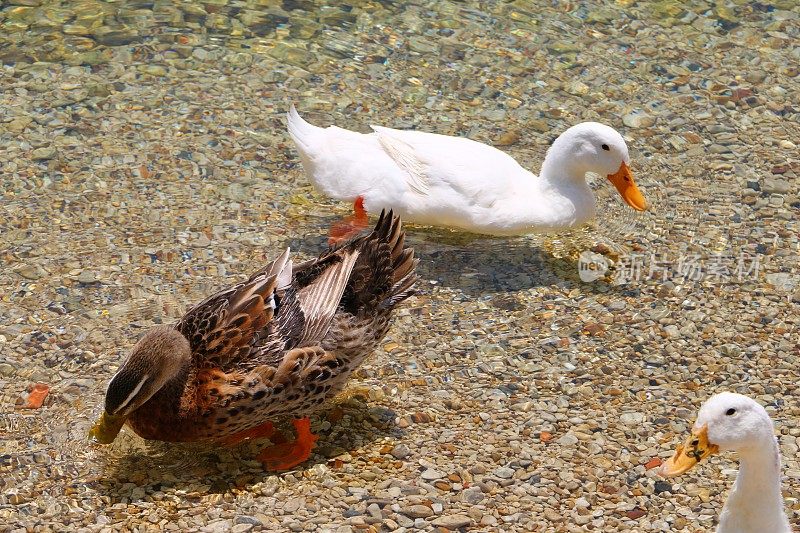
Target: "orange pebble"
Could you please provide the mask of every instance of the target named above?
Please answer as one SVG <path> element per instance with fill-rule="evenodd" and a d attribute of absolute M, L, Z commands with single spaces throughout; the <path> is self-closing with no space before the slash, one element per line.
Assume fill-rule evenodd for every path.
<path fill-rule="evenodd" d="M 29 387 L 29 394 L 27 399 L 27 403 L 22 408 L 37 409 L 41 407 L 49 393 L 49 386 L 41 383 L 37 383 Z"/>
<path fill-rule="evenodd" d="M 650 460 L 645 464 L 645 468 L 648 470 L 662 465 L 662 460 L 659 458 L 654 458 Z"/>
<path fill-rule="evenodd" d="M 540 440 L 545 443 L 550 441 L 553 437 L 554 436 L 550 433 L 546 431 L 542 431 L 540 434 Z"/>

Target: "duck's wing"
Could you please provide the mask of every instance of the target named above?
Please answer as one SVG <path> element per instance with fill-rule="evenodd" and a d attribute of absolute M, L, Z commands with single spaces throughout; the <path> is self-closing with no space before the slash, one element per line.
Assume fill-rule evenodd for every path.
<path fill-rule="evenodd" d="M 399 218 L 383 211 L 373 231 L 327 251 L 318 258 L 295 266 L 293 270 L 293 283 L 280 300 L 276 318 L 273 323 L 279 326 L 275 334 L 283 341 L 279 345 L 265 346 L 269 354 L 264 359 L 264 366 L 257 369 L 265 383 L 276 385 L 307 386 L 314 387 L 336 377 L 348 356 L 348 350 L 370 348 L 383 336 L 375 333 L 388 327 L 388 318 L 393 308 L 414 292 L 416 260 L 412 249 L 404 246 L 404 232 Z M 333 326 L 354 328 L 346 336 L 349 340 L 332 352 L 326 349 L 325 339 Z"/>
<path fill-rule="evenodd" d="M 392 211 L 382 211 L 372 233 L 366 236 L 357 244 L 361 252 L 342 300 L 341 309 L 351 315 L 363 317 L 375 317 L 386 312 L 390 312 L 395 305 L 413 294 L 413 287 L 417 280 L 415 270 L 418 260 L 414 258 L 413 249 L 405 246 L 405 234 L 399 217 L 393 215 Z"/>
<path fill-rule="evenodd" d="M 426 173 L 426 166 L 420 159 L 415 151 L 414 147 L 392 134 L 393 129 L 371 125 L 370 127 L 373 129 L 380 145 L 385 152 L 405 173 L 409 187 L 416 192 L 422 195 L 426 195 L 430 189 L 429 179 Z"/>
<path fill-rule="evenodd" d="M 453 194 L 478 206 L 490 207 L 520 183 L 530 181 L 534 176 L 509 155 L 493 147 L 470 139 L 409 130 L 399 130 L 371 125 L 382 149 L 404 173 L 409 189 L 417 194 L 426 195 L 432 192 L 439 196 Z"/>
<path fill-rule="evenodd" d="M 191 308 L 175 326 L 190 342 L 195 365 L 200 368 L 211 366 L 221 368 L 230 367 L 233 362 L 248 358 L 267 324 L 272 320 L 277 306 L 276 296 L 287 290 L 291 279 L 292 264 L 288 248 L 281 256 L 254 274 L 246 281 L 217 293 Z"/>
<path fill-rule="evenodd" d="M 326 335 L 343 295 L 360 252 L 358 248 L 353 246 L 345 246 L 330 250 L 317 259 L 299 265 L 293 269 L 293 278 L 291 286 L 284 292 L 279 304 L 276 321 L 276 327 L 272 329 L 272 336 L 283 338 L 286 349 L 312 346 L 320 341 Z"/>

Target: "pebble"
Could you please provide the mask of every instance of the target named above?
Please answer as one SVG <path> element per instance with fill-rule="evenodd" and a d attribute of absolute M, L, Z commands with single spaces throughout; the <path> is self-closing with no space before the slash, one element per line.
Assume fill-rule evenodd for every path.
<path fill-rule="evenodd" d="M 790 192 L 791 186 L 788 180 L 772 178 L 769 177 L 764 179 L 761 185 L 761 190 L 768 194 L 786 194 Z"/>
<path fill-rule="evenodd" d="M 16 133 L 20 133 L 27 129 L 28 127 L 33 121 L 30 117 L 17 117 L 9 122 L 5 127 L 10 131 Z"/>
<path fill-rule="evenodd" d="M 393 447 L 392 451 L 390 452 L 392 456 L 398 459 L 404 459 L 410 455 L 411 451 L 409 447 L 405 444 L 401 443 Z"/>
<path fill-rule="evenodd" d="M 427 518 L 433 516 L 433 511 L 430 507 L 425 505 L 417 504 L 403 507 L 400 509 L 400 513 L 407 516 L 411 518 Z"/>
<path fill-rule="evenodd" d="M 497 146 L 508 146 L 512 145 L 516 143 L 521 139 L 521 135 L 519 131 L 515 130 L 511 130 L 503 133 L 494 143 Z"/>
<path fill-rule="evenodd" d="M 84 270 L 80 272 L 75 279 L 81 283 L 85 283 L 87 284 L 96 282 L 97 280 L 95 273 L 91 271 Z"/>
<path fill-rule="evenodd" d="M 381 510 L 380 506 L 375 503 L 368 505 L 367 508 L 367 512 L 372 516 L 376 518 L 381 518 L 382 516 Z"/>
<path fill-rule="evenodd" d="M 305 499 L 301 497 L 297 497 L 289 500 L 285 504 L 283 508 L 284 513 L 292 513 L 296 511 L 305 504 Z"/>
<path fill-rule="evenodd" d="M 263 522 L 257 518 L 252 516 L 244 515 L 239 515 L 235 517 L 235 522 L 238 524 L 249 524 L 255 526 L 262 526 Z"/>
<path fill-rule="evenodd" d="M 672 338 L 676 338 L 680 336 L 680 331 L 679 329 L 676 325 L 672 324 L 664 327 L 664 331 L 667 335 L 668 337 Z"/>
<path fill-rule="evenodd" d="M 655 125 L 655 118 L 641 111 L 625 114 L 622 119 L 623 124 L 631 128 L 649 128 Z"/>
<path fill-rule="evenodd" d="M 627 412 L 620 415 L 620 420 L 624 425 L 629 426 L 634 426 L 638 425 L 642 423 L 646 420 L 646 416 L 642 413 L 632 412 Z"/>
<path fill-rule="evenodd" d="M 471 487 L 462 491 L 462 499 L 467 503 L 473 505 L 480 503 L 485 497 L 482 491 L 479 487 Z"/>
<path fill-rule="evenodd" d="M 555 442 L 561 446 L 568 447 L 575 446 L 579 441 L 578 437 L 572 433 L 566 433 L 556 440 Z"/>
<path fill-rule="evenodd" d="M 483 115 L 488 121 L 498 122 L 502 121 L 506 119 L 506 111 L 502 109 L 494 109 L 492 110 L 488 110 L 483 113 Z"/>
<path fill-rule="evenodd" d="M 26 264 L 18 266 L 14 270 L 15 272 L 24 278 L 31 280 L 37 280 L 47 275 L 47 271 L 41 266 L 37 264 Z"/>
<path fill-rule="evenodd" d="M 423 471 L 421 475 L 422 479 L 429 480 L 434 480 L 444 478 L 445 474 L 439 471 L 434 469 L 429 468 Z"/>
<path fill-rule="evenodd" d="M 578 80 L 576 80 L 571 82 L 566 86 L 565 90 L 570 94 L 578 96 L 583 96 L 587 94 L 589 90 L 588 85 Z"/>
<path fill-rule="evenodd" d="M 514 470 L 510 468 L 506 467 L 500 467 L 495 470 L 494 473 L 495 476 L 502 479 L 507 479 L 511 478 L 514 474 Z"/>
<path fill-rule="evenodd" d="M 543 513 L 545 518 L 550 522 L 562 522 L 563 518 L 560 513 L 548 507 L 544 509 Z"/>
<path fill-rule="evenodd" d="M 141 70 L 146 74 L 154 76 L 165 76 L 169 73 L 166 68 L 160 65 L 144 65 Z"/>
<path fill-rule="evenodd" d="M 38 148 L 31 152 L 31 158 L 35 161 L 44 161 L 52 159 L 56 157 L 57 151 L 55 147 L 49 146 Z"/>
<path fill-rule="evenodd" d="M 452 530 L 457 529 L 471 525 L 472 521 L 469 517 L 459 514 L 452 515 L 444 515 L 436 518 L 431 522 L 434 526 L 441 527 Z"/>
<path fill-rule="evenodd" d="M 672 486 L 671 483 L 664 481 L 657 481 L 654 486 L 654 490 L 656 494 L 659 494 L 663 492 L 668 492 L 672 490 Z"/>

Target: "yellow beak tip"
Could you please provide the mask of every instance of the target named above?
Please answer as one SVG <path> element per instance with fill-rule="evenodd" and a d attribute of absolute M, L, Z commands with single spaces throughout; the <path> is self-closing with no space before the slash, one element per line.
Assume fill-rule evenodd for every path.
<path fill-rule="evenodd" d="M 89 431 L 88 437 L 88 441 L 92 444 L 108 444 L 113 442 L 113 438 L 109 439 L 105 431 L 96 427 Z"/>
<path fill-rule="evenodd" d="M 693 430 L 690 436 L 686 440 L 684 444 L 678 446 L 672 457 L 664 463 L 659 472 L 664 477 L 673 477 L 685 473 L 693 468 L 706 457 L 718 453 L 719 449 L 717 445 L 710 443 L 708 439 L 708 427 L 706 425 L 697 430 Z"/>
<path fill-rule="evenodd" d="M 113 442 L 121 429 L 125 422 L 125 417 L 121 416 L 118 417 L 110 415 L 104 412 L 90 430 L 88 434 L 88 439 L 90 443 L 99 444 L 109 444 Z"/>

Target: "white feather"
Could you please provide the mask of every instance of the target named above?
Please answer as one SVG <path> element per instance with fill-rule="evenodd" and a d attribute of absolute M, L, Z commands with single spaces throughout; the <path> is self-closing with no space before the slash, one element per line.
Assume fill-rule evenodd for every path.
<path fill-rule="evenodd" d="M 390 129 L 377 126 L 370 126 L 376 133 L 377 138 L 382 147 L 385 151 L 397 164 L 401 168 L 406 171 L 409 185 L 412 189 L 420 194 L 427 194 L 430 188 L 425 166 L 417 157 L 414 148 L 403 141 L 392 136 Z"/>

